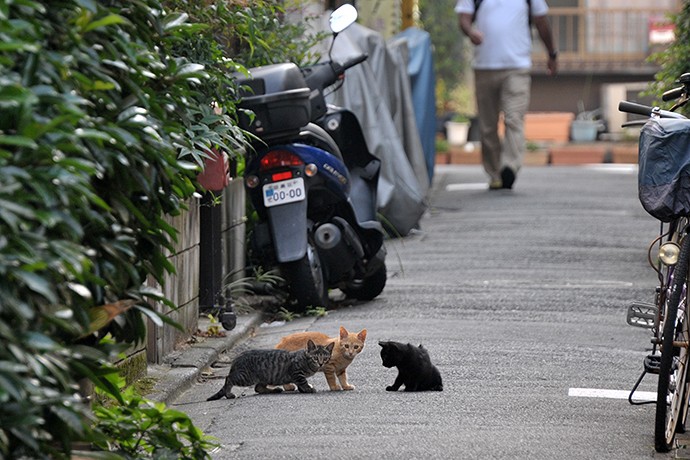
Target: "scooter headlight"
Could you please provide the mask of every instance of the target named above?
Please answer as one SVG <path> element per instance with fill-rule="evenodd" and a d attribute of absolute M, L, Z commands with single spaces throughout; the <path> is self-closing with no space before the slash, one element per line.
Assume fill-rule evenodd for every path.
<path fill-rule="evenodd" d="M 260 181 L 258 177 L 254 175 L 250 175 L 245 178 L 245 180 L 246 186 L 251 189 L 255 188 L 259 185 Z"/>
<path fill-rule="evenodd" d="M 304 172 L 307 177 L 312 177 L 316 175 L 318 171 L 318 167 L 314 164 L 310 163 L 305 166 L 305 168 Z"/>
<path fill-rule="evenodd" d="M 679 245 L 674 242 L 667 242 L 662 244 L 659 250 L 659 258 L 661 262 L 668 266 L 672 266 L 676 264 L 678 260 L 680 249 Z"/>

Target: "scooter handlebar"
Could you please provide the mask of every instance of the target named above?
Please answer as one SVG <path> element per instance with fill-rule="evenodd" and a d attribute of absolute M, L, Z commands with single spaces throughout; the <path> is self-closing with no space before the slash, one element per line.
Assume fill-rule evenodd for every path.
<path fill-rule="evenodd" d="M 344 63 L 339 65 L 339 67 L 343 70 L 340 72 L 338 72 L 339 75 L 346 70 L 365 61 L 368 57 L 367 53 L 357 56 L 348 60 Z"/>
<path fill-rule="evenodd" d="M 308 85 L 312 89 L 317 89 L 322 90 L 336 82 L 344 73 L 348 69 L 362 62 L 368 58 L 368 54 L 362 54 L 348 60 L 341 64 L 337 62 L 333 61 L 324 62 L 304 69 L 305 79 Z"/>

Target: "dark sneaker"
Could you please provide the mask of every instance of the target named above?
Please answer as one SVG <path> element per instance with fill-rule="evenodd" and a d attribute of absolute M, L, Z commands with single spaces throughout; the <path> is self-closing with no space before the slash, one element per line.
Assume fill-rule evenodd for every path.
<path fill-rule="evenodd" d="M 513 184 L 515 180 L 515 174 L 512 169 L 508 167 L 505 167 L 501 170 L 502 188 L 507 189 L 512 189 Z"/>

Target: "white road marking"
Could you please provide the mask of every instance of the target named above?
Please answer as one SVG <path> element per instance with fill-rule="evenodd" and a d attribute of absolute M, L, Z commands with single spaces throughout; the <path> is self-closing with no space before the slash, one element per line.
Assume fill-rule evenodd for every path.
<path fill-rule="evenodd" d="M 456 191 L 477 190 L 488 189 L 487 183 L 461 183 L 447 184 L 445 188 L 446 191 Z"/>
<path fill-rule="evenodd" d="M 599 398 L 618 399 L 628 399 L 630 392 L 625 390 L 595 389 L 585 388 L 570 388 L 568 392 L 568 396 L 579 397 Z M 633 396 L 633 401 L 656 401 L 656 392 L 636 391 Z"/>
<path fill-rule="evenodd" d="M 584 164 L 582 167 L 604 173 L 627 174 L 636 174 L 638 170 L 638 165 L 634 164 L 609 164 L 604 163 L 600 164 Z M 479 182 L 477 183 L 453 183 L 445 185 L 445 191 L 456 191 L 487 190 L 489 186 L 484 182 Z"/>
<path fill-rule="evenodd" d="M 638 164 L 589 164 L 584 167 L 591 169 L 601 172 L 615 173 L 634 174 L 638 172 Z"/>

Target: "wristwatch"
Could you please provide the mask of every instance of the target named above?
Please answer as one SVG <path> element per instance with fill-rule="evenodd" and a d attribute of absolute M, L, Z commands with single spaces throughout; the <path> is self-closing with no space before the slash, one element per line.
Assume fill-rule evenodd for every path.
<path fill-rule="evenodd" d="M 549 59 L 553 59 L 553 60 L 557 59 L 558 55 L 558 51 L 554 50 L 553 52 L 548 53 Z"/>

